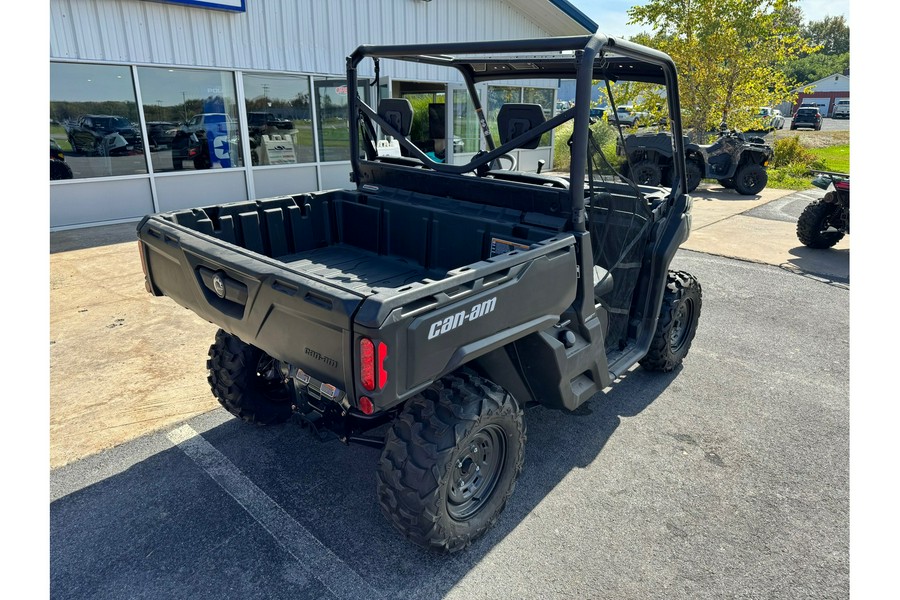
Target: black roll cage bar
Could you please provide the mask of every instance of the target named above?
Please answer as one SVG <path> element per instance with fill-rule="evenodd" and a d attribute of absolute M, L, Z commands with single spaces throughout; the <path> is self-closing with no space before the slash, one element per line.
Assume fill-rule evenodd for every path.
<path fill-rule="evenodd" d="M 461 174 L 472 171 L 569 120 L 574 119 L 569 182 L 585 181 L 593 81 L 597 79 L 650 82 L 665 85 L 674 149 L 673 163 L 676 167 L 676 180 L 669 198 L 670 204 L 685 193 L 684 147 L 676 67 L 671 58 L 664 53 L 638 44 L 600 34 L 581 36 L 478 42 L 401 45 L 361 45 L 347 59 L 347 90 L 357 90 L 357 67 L 364 58 L 373 58 L 377 74 L 380 57 L 454 68 L 461 73 L 476 111 L 480 127 L 485 136 L 489 151 L 477 154 L 467 165 L 451 165 L 432 161 L 419 149 L 384 120 L 355 93 L 349 94 L 350 154 L 354 181 L 359 181 L 359 118 L 362 113 L 381 126 L 382 131 L 392 136 L 414 156 L 439 173 Z M 530 78 L 541 79 L 576 79 L 575 106 L 496 148 L 474 85 L 479 82 Z M 570 185 L 572 223 L 576 231 L 585 232 L 585 190 L 583 185 Z M 538 57 L 504 59 L 495 55 L 536 53 L 572 52 L 571 56 L 563 54 Z M 455 56 L 474 56 L 467 60 Z"/>

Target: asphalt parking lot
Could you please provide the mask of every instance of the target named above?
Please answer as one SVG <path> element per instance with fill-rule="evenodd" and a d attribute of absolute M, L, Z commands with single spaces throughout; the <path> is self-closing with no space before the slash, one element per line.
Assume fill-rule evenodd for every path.
<path fill-rule="evenodd" d="M 294 423 L 267 428 L 247 427 L 217 408 L 178 418 L 151 432 L 50 470 L 50 597 L 79 598 L 582 598 L 846 598 L 849 593 L 849 246 L 810 255 L 789 238 L 802 197 L 785 194 L 770 200 L 753 202 L 712 193 L 695 204 L 695 231 L 672 265 L 696 274 L 703 286 L 703 310 L 698 334 L 681 370 L 666 376 L 635 369 L 573 414 L 538 408 L 529 410 L 525 471 L 498 525 L 466 551 L 445 558 L 421 551 L 400 538 L 379 512 L 374 494 L 377 450 L 320 442 Z M 178 356 L 210 342 L 198 325 L 167 354 L 143 341 L 132 348 L 150 350 L 160 375 L 204 356 Z M 753 248 L 754 256 L 735 256 L 728 240 L 748 229 L 778 240 Z M 161 389 L 161 409 L 170 411 L 197 389 Z M 98 314 L 94 327 L 114 336 L 127 331 L 130 315 L 109 329 Z M 55 352 L 63 352 L 67 339 L 59 335 Z M 120 302 L 132 298 L 122 285 Z"/>

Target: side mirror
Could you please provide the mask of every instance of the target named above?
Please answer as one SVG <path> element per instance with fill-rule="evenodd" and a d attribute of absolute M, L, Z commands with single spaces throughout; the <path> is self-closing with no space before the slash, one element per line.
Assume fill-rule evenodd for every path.
<path fill-rule="evenodd" d="M 536 173 L 539 174 L 541 173 L 542 169 L 546 163 L 547 162 L 543 159 L 539 159 L 541 160 L 538 160 Z"/>

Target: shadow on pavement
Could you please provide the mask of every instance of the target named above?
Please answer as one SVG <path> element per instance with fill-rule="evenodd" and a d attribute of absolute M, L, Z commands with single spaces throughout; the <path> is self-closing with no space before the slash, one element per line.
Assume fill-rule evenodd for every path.
<path fill-rule="evenodd" d="M 679 372 L 661 375 L 637 368 L 572 414 L 536 407 L 526 410 L 528 433 L 525 468 L 516 489 L 496 526 L 468 549 L 448 557 L 420 549 L 403 539 L 380 513 L 375 495 L 375 469 L 380 452 L 366 447 L 316 442 L 308 432 L 292 424 L 270 427 L 252 427 L 232 419 L 201 433 L 204 439 L 230 460 L 245 476 L 322 545 L 309 551 L 331 553 L 339 560 L 334 568 L 351 568 L 371 589 L 373 598 L 441 598 L 511 533 L 570 472 L 594 462 L 624 418 L 640 415 L 673 381 Z M 159 435 L 148 438 L 159 447 L 152 455 L 117 474 L 95 483 L 91 464 L 55 477 L 58 491 L 61 478 L 73 490 L 50 504 L 50 597 L 73 599 L 190 597 L 195 598 L 318 598 L 335 596 L 295 552 L 291 553 L 184 452 Z M 96 462 L 122 460 L 108 455 Z"/>
<path fill-rule="evenodd" d="M 131 223 L 118 224 L 60 231 L 50 233 L 50 254 L 64 252 L 137 241 L 136 228 L 138 221 Z"/>
<path fill-rule="evenodd" d="M 793 269 L 834 282 L 850 284 L 850 250 L 846 248 L 838 249 L 833 248 L 825 249 L 814 249 L 800 245 L 788 251 L 793 258 L 789 259 L 788 265 Z"/>

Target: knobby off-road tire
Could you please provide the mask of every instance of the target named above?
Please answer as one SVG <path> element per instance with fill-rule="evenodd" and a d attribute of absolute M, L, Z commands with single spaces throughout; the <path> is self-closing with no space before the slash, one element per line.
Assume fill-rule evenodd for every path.
<path fill-rule="evenodd" d="M 764 189 L 767 184 L 768 178 L 768 174 L 766 170 L 762 165 L 754 164 L 747 164 L 739 169 L 734 178 L 734 183 L 736 191 L 740 194 L 745 195 L 755 195 Z"/>
<path fill-rule="evenodd" d="M 659 165 L 654 162 L 645 160 L 635 164 L 631 171 L 632 180 L 640 185 L 655 186 L 661 185 L 662 177 L 662 171 Z"/>
<path fill-rule="evenodd" d="M 694 191 L 702 181 L 703 175 L 701 168 L 696 162 L 688 161 L 685 166 L 686 166 L 687 192 L 689 193 Z"/>
<path fill-rule="evenodd" d="M 680 365 L 688 352 L 697 329 L 702 303 L 702 291 L 699 282 L 690 274 L 680 271 L 670 271 L 655 334 L 647 354 L 640 362 L 641 366 L 652 371 L 670 372 Z"/>
<path fill-rule="evenodd" d="M 823 200 L 817 200 L 807 205 L 799 217 L 797 225 L 797 235 L 799 240 L 808 247 L 816 249 L 823 249 L 832 247 L 844 237 L 844 233 L 836 230 L 827 231 L 829 227 L 829 219 L 834 211 L 838 210 L 835 204 L 828 203 Z"/>
<path fill-rule="evenodd" d="M 257 424 L 274 424 L 286 421 L 292 415 L 290 387 L 285 384 L 277 362 L 261 350 L 220 329 L 216 334 L 215 341 L 210 348 L 207 364 L 208 380 L 213 394 L 224 408 L 233 415 L 247 422 Z"/>
<path fill-rule="evenodd" d="M 526 429 L 522 410 L 512 396 L 500 387 L 468 370 L 464 369 L 433 384 L 419 395 L 409 400 L 388 433 L 377 471 L 377 495 L 382 512 L 397 530 L 417 545 L 442 552 L 453 552 L 463 549 L 492 526 L 505 506 L 523 466 Z"/>
<path fill-rule="evenodd" d="M 732 178 L 726 178 L 724 179 L 719 179 L 718 181 L 721 186 L 727 189 L 733 189 L 734 187 L 734 179 Z"/>

